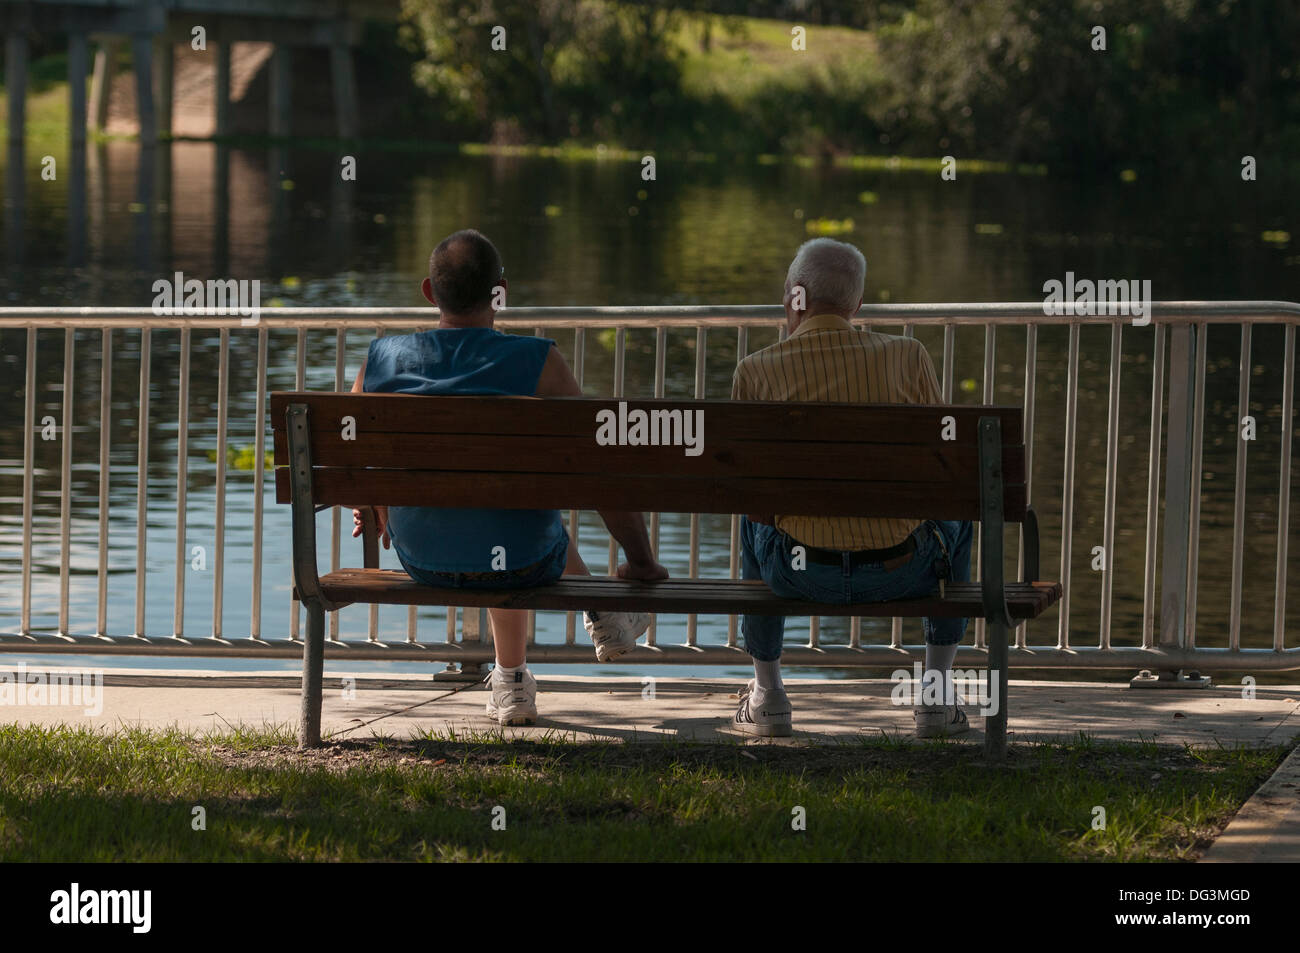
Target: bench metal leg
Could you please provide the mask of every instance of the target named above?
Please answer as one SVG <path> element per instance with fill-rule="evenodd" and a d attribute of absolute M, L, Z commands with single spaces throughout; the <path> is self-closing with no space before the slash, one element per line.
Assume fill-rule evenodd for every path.
<path fill-rule="evenodd" d="M 1008 674 L 1008 647 L 1009 627 L 1000 623 L 990 623 L 987 628 L 989 694 L 991 703 L 996 698 L 996 712 L 985 719 L 985 754 L 991 760 L 1002 760 L 1006 757 L 1008 703 L 1007 696 Z"/>
<path fill-rule="evenodd" d="M 321 722 L 323 683 L 323 662 L 325 614 L 319 603 L 312 602 L 307 605 L 307 627 L 303 645 L 303 674 L 301 700 L 301 719 L 299 737 L 299 748 L 319 747 L 321 743 Z"/>

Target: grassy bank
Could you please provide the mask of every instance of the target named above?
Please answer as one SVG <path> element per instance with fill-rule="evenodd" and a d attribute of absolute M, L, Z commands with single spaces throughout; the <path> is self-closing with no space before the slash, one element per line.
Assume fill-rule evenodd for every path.
<path fill-rule="evenodd" d="M 299 754 L 286 731 L 241 732 L 205 738 L 170 733 L 0 726 L 0 861 L 319 860 L 586 860 L 1153 861 L 1194 859 L 1284 756 L 1283 749 L 1205 751 L 1146 745 L 1099 744 L 1082 737 L 1070 745 L 1017 746 L 1004 766 L 988 766 L 976 746 L 877 742 L 822 748 L 684 744 L 593 744 L 552 741 L 503 743 L 493 736 L 345 742 Z M 1092 829 L 1097 806 L 1106 811 L 1105 830 Z M 791 829 L 799 807 L 806 811 L 806 830 Z M 196 807 L 206 813 L 206 830 L 193 830 Z"/>

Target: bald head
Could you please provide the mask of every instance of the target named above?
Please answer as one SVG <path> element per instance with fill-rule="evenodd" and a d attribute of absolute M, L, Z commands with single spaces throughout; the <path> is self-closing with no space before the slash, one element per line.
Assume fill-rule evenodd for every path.
<path fill-rule="evenodd" d="M 848 318 L 855 314 L 862 300 L 866 274 L 866 263 L 863 254 L 853 245 L 824 237 L 810 240 L 801 245 L 788 270 L 786 282 L 786 296 L 787 314 L 791 311 L 790 304 L 793 288 L 803 287 L 805 304 L 801 316 L 822 313 L 833 313 Z"/>
<path fill-rule="evenodd" d="M 494 287 L 501 283 L 502 267 L 500 255 L 494 245 L 476 229 L 466 229 L 452 234 L 439 243 L 431 255 L 429 265 L 429 279 L 433 297 L 444 314 L 469 315 L 485 310 L 491 303 Z"/>

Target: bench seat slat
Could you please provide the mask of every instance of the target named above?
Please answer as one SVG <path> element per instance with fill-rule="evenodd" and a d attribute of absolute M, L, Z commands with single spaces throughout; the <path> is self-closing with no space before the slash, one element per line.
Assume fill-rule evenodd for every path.
<path fill-rule="evenodd" d="M 934 598 L 848 605 L 823 604 L 777 597 L 761 581 L 672 579 L 651 584 L 599 577 L 566 577 L 553 584 L 533 589 L 480 590 L 431 588 L 415 582 L 404 572 L 378 569 L 343 569 L 320 577 L 325 597 L 336 604 L 365 603 L 439 606 L 448 605 L 547 610 L 629 610 L 668 613 L 858 616 L 887 617 L 895 616 L 978 617 L 984 615 L 979 583 L 949 583 L 945 599 Z M 1014 619 L 1035 619 L 1061 598 L 1062 585 L 1052 582 L 1006 584 L 1007 604 Z"/>
<path fill-rule="evenodd" d="M 293 402 L 311 406 L 310 428 L 313 435 L 339 435 L 343 416 L 355 417 L 358 433 L 438 433 L 595 436 L 597 410 L 617 408 L 619 401 L 613 398 L 559 398 L 439 396 L 431 399 L 409 395 L 302 392 L 275 392 L 270 396 L 273 430 L 283 431 L 286 407 Z M 944 416 L 953 416 L 960 440 L 968 440 L 982 415 L 1001 418 L 1003 444 L 1022 444 L 1022 411 L 1019 407 L 780 402 L 680 400 L 630 398 L 626 400 L 630 409 L 704 410 L 706 447 L 712 439 L 736 440 L 786 438 L 793 440 L 854 442 L 858 441 L 927 445 L 937 441 Z"/>
<path fill-rule="evenodd" d="M 502 453 L 502 436 L 478 434 L 409 435 L 360 432 L 347 441 L 338 435 L 316 434 L 312 449 L 313 467 L 362 467 L 472 471 L 483 470 L 552 473 L 600 473 L 613 478 L 628 474 L 689 472 L 698 476 L 738 476 L 757 473 L 776 478 L 795 478 L 813 474 L 830 479 L 900 480 L 920 474 L 932 476 L 932 482 L 977 481 L 978 448 L 970 444 L 936 443 L 930 445 L 786 440 L 742 441 L 734 440 L 706 442 L 699 457 L 685 459 L 682 446 L 598 446 L 592 434 L 569 436 L 510 436 L 508 457 Z M 1009 480 L 1024 472 L 1024 445 L 1003 446 L 1003 466 Z M 276 434 L 275 460 L 288 461 L 287 442 L 283 433 Z"/>
<path fill-rule="evenodd" d="M 786 515 L 852 515 L 922 519 L 978 519 L 980 491 L 974 481 L 953 483 L 823 480 L 812 474 L 804 478 L 711 477 L 652 475 L 611 477 L 603 474 L 523 474 L 516 472 L 394 470 L 313 467 L 313 500 L 318 505 L 436 506 L 481 508 L 610 509 L 657 512 L 710 513 L 778 513 Z M 1023 519 L 1026 503 L 1025 483 L 1008 483 L 1003 490 L 1007 519 Z M 287 467 L 275 471 L 277 502 L 290 503 L 290 482 Z"/>

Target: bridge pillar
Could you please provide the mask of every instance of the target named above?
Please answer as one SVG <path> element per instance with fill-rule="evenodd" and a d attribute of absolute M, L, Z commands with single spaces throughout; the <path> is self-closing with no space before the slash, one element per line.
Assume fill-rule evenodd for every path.
<path fill-rule="evenodd" d="M 10 143 L 21 143 L 25 136 L 25 103 L 28 62 L 28 37 L 23 30 L 15 30 L 6 36 L 5 49 L 5 77 L 8 100 L 8 133 Z"/>
<path fill-rule="evenodd" d="M 145 146 L 153 146 L 157 140 L 157 126 L 154 107 L 153 70 L 153 43 L 151 34 L 137 34 L 132 37 L 132 56 L 136 82 L 137 112 L 140 142 Z"/>
<path fill-rule="evenodd" d="M 87 121 L 86 83 L 89 65 L 89 48 L 87 35 L 79 33 L 74 33 L 69 35 L 68 58 L 69 105 L 69 120 L 70 144 L 74 150 L 83 150 L 85 145 Z"/>
<path fill-rule="evenodd" d="M 218 138 L 230 135 L 231 128 L 230 93 L 232 43 L 224 40 L 213 45 L 216 62 L 216 70 L 214 96 L 215 102 L 215 133 Z"/>
<path fill-rule="evenodd" d="M 158 135 L 170 138 L 173 126 L 174 96 L 174 47 L 168 35 L 164 34 L 155 38 L 153 54 L 155 62 L 154 85 L 154 99 L 157 116 L 157 131 Z"/>
<path fill-rule="evenodd" d="M 336 40 L 330 47 L 332 83 L 339 137 L 343 139 L 353 139 L 359 135 L 359 113 L 357 89 L 351 47 L 341 40 Z"/>
<path fill-rule="evenodd" d="M 270 62 L 269 134 L 272 138 L 288 138 L 291 133 L 292 50 L 289 46 L 276 42 Z"/>
<path fill-rule="evenodd" d="M 94 60 L 89 107 L 91 120 L 95 129 L 101 132 L 106 128 L 111 93 L 120 41 L 115 38 L 107 38 L 98 44 Z"/>

